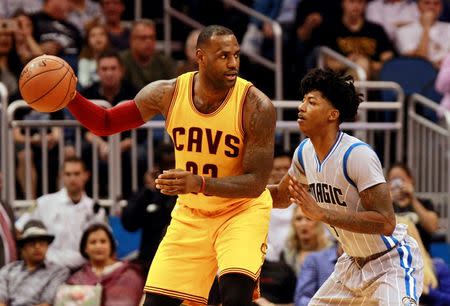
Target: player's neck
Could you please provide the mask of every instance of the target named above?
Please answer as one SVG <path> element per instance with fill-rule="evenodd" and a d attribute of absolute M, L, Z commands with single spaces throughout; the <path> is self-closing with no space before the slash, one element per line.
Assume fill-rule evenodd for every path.
<path fill-rule="evenodd" d="M 333 130 L 329 130 L 325 129 L 324 133 L 319 133 L 315 135 L 310 137 L 312 143 L 317 156 L 321 162 L 323 161 L 335 143 L 339 134 L 340 130 L 336 130 L 333 126 Z"/>
<path fill-rule="evenodd" d="M 204 113 L 208 113 L 212 112 L 218 108 L 223 102 L 227 96 L 230 89 L 225 88 L 223 89 L 218 89 L 211 85 L 210 83 L 203 79 L 197 74 L 194 80 L 193 93 L 193 97 L 194 104 L 198 110 Z"/>

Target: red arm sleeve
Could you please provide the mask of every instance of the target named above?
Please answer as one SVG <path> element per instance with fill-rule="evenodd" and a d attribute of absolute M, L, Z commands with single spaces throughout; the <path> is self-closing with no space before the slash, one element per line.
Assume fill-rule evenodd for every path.
<path fill-rule="evenodd" d="M 139 110 L 133 100 L 121 103 L 109 109 L 105 109 L 84 98 L 82 95 L 77 92 L 75 97 L 68 105 L 68 109 L 81 124 L 98 136 L 106 136 L 141 126 L 145 123 L 142 118 Z"/>

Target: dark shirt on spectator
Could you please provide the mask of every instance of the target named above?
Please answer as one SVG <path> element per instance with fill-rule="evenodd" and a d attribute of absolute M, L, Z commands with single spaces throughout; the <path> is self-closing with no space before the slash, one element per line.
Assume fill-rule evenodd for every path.
<path fill-rule="evenodd" d="M 41 12 L 31 16 L 34 27 L 34 31 L 33 35 L 37 42 L 40 43 L 47 41 L 55 41 L 61 45 L 62 49 L 59 56 L 77 56 L 80 52 L 82 44 L 82 37 L 76 26 L 64 20 L 58 20 L 43 12 Z"/>
<path fill-rule="evenodd" d="M 375 61 L 380 61 L 380 56 L 383 52 L 390 51 L 395 51 L 383 28 L 377 24 L 366 21 L 364 23 L 360 30 L 355 32 L 350 31 L 342 22 L 340 22 L 334 26 L 326 29 L 322 44 L 327 46 L 344 55 L 347 56 L 353 53 L 364 55 Z"/>
<path fill-rule="evenodd" d="M 128 200 L 128 205 L 122 210 L 121 221 L 125 229 L 129 231 L 135 231 L 142 228 L 142 233 L 140 245 L 139 260 L 143 266 L 144 271 L 147 271 L 155 254 L 159 244 L 171 219 L 171 213 L 176 201 L 176 197 L 164 195 L 157 190 L 152 190 L 148 188 L 144 188 Z"/>
<path fill-rule="evenodd" d="M 174 61 L 169 57 L 161 53 L 157 52 L 153 55 L 150 61 L 147 65 L 143 66 L 139 65 L 134 59 L 132 55 L 130 50 L 126 50 L 120 54 L 126 71 L 125 74 L 125 79 L 127 80 L 137 88 L 142 88 L 148 84 L 154 81 L 165 79 L 170 79 L 176 77 L 176 65 Z"/>
<path fill-rule="evenodd" d="M 418 230 L 424 246 L 429 253 L 430 251 L 430 247 L 432 240 L 432 234 L 431 234 L 424 229 L 420 223 L 421 222 L 416 222 L 416 226 Z M 410 213 L 415 213 L 414 209 L 413 209 L 412 205 L 409 205 L 405 207 L 399 207 L 395 202 L 394 204 L 394 210 L 395 214 L 402 215 L 407 215 Z M 433 205 L 431 201 L 427 199 L 419 199 L 420 202 L 426 210 L 435 211 Z"/>

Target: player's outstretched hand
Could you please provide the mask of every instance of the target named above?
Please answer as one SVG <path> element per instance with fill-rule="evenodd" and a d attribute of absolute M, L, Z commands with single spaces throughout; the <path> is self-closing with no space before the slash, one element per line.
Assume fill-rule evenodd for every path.
<path fill-rule="evenodd" d="M 307 190 L 295 177 L 291 177 L 289 184 L 289 188 L 291 197 L 290 200 L 295 203 L 301 207 L 303 212 L 309 219 L 314 220 L 321 221 L 323 213 L 323 208 L 320 207 L 312 196 Z"/>
<path fill-rule="evenodd" d="M 202 182 L 201 177 L 193 174 L 191 172 L 179 169 L 171 169 L 169 170 L 164 170 L 162 174 L 158 175 L 157 179 L 155 180 L 156 188 L 160 190 L 162 194 L 170 195 L 187 194 L 185 193 L 197 192 L 200 190 Z"/>

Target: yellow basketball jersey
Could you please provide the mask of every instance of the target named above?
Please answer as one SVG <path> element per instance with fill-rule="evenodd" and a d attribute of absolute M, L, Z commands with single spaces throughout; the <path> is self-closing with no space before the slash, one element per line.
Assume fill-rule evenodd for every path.
<path fill-rule="evenodd" d="M 244 135 L 242 125 L 242 113 L 243 105 L 248 89 L 253 85 L 244 79 L 238 78 L 234 86 L 229 91 L 221 106 L 214 113 L 204 114 L 197 110 L 193 102 L 193 80 L 196 72 L 189 72 L 178 77 L 174 93 L 169 110 L 166 122 L 166 128 L 173 141 L 175 149 L 176 168 L 186 170 L 196 174 L 208 177 L 223 177 L 241 175 L 244 143 Z M 178 196 L 178 204 L 184 205 L 193 208 L 208 211 L 217 211 L 250 200 L 239 198 L 225 198 L 191 193 Z"/>

